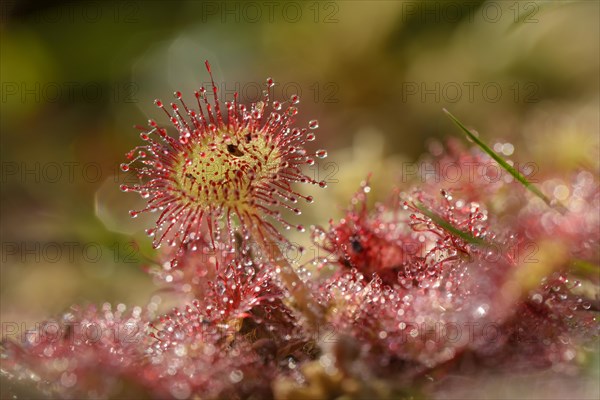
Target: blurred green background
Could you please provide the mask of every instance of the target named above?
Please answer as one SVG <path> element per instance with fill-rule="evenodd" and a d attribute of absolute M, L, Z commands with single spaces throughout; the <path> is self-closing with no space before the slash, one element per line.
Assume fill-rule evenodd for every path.
<path fill-rule="evenodd" d="M 316 204 L 305 208 L 304 224 L 326 224 L 330 217 L 338 217 L 361 180 L 372 171 L 375 196 L 383 196 L 395 182 L 401 182 L 402 163 L 415 162 L 431 140 L 457 135 L 456 129 L 440 110 L 446 107 L 493 144 L 511 142 L 515 147 L 513 158 L 522 162 L 535 161 L 543 172 L 565 176 L 581 166 L 598 171 L 599 1 L 447 1 L 233 2 L 197 1 L 133 1 L 117 2 L 3 1 L 0 33 L 1 59 L 2 259 L 0 293 L 2 322 L 21 322 L 20 330 L 78 303 L 108 302 L 145 305 L 156 289 L 139 266 L 154 258 L 142 230 L 151 224 L 142 218 L 130 220 L 126 211 L 141 204 L 136 195 L 119 193 L 118 183 L 129 178 L 117 169 L 126 152 L 141 142 L 134 124 L 145 124 L 148 117 L 167 122 L 153 104 L 154 97 L 171 102 L 173 90 L 181 90 L 191 103 L 194 90 L 209 80 L 203 64 L 207 58 L 226 99 L 239 89 L 243 101 L 257 101 L 259 87 L 268 76 L 276 80 L 275 95 L 282 101 L 296 92 L 301 95 L 298 125 L 319 119 L 318 139 L 310 146 L 328 149 L 329 157 L 310 173 L 329 182 L 329 189 L 318 191 Z"/>

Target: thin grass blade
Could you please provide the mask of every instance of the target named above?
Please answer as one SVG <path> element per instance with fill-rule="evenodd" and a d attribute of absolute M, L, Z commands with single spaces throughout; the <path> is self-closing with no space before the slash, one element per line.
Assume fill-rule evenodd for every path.
<path fill-rule="evenodd" d="M 472 132 L 468 129 L 451 113 L 447 109 L 442 109 L 456 125 L 475 143 L 492 158 L 504 169 L 513 176 L 516 180 L 542 200 L 549 206 L 564 214 L 566 210 L 566 207 L 556 200 L 552 200 L 542 193 L 540 189 L 530 181 L 516 169 L 510 165 L 492 149 L 488 146 Z"/>

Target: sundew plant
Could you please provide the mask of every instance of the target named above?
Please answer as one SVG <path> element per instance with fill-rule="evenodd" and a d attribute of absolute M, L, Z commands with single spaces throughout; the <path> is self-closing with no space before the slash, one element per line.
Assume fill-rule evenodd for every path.
<path fill-rule="evenodd" d="M 156 251 L 145 269 L 160 286 L 156 290 L 172 292 L 180 301 L 172 311 L 160 315 L 155 304 L 78 305 L 30 331 L 21 342 L 6 338 L 2 343 L 1 374 L 10 381 L 34 386 L 37 393 L 48 398 L 301 399 L 415 399 L 444 396 L 450 378 L 484 372 L 509 374 L 553 372 L 557 376 L 572 376 L 587 370 L 597 359 L 599 297 L 600 190 L 597 171 L 582 168 L 567 178 L 546 175 L 536 183 L 499 151 L 487 145 L 490 139 L 467 128 L 455 115 L 443 110 L 457 126 L 459 135 L 433 147 L 422 159 L 440 166 L 435 172 L 392 183 L 384 201 L 371 205 L 370 170 L 346 205 L 319 204 L 318 196 L 305 194 L 306 184 L 326 189 L 326 182 L 313 179 L 304 170 L 328 154 L 325 150 L 309 150 L 325 128 L 313 119 L 304 127 L 295 123 L 301 99 L 296 94 L 287 99 L 274 99 L 272 77 L 265 80 L 262 99 L 252 104 L 222 101 L 208 61 L 205 66 L 213 84 L 190 93 L 176 92 L 174 103 L 155 101 L 165 116 L 139 127 L 140 145 L 127 152 L 120 169 L 134 175 L 137 183 L 121 184 L 122 196 L 140 195 L 146 205 L 129 213 L 131 217 L 149 213 L 155 221 L 146 231 Z M 328 226 L 304 226 L 290 222 L 307 207 L 346 207 L 343 219 L 330 219 Z M 291 230 L 307 234 L 316 250 L 303 264 L 287 259 L 285 250 L 294 246 L 299 253 L 305 252 L 288 238 Z M 456 166 L 474 172 L 452 181 L 443 178 L 440 171 Z M 494 165 L 504 178 L 492 180 L 472 166 Z"/>

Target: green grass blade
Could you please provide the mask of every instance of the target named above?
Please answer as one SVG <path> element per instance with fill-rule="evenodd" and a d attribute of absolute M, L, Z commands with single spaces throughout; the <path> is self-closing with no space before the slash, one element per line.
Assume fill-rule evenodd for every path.
<path fill-rule="evenodd" d="M 541 192 L 541 191 L 537 186 L 530 182 L 516 169 L 510 165 L 501 157 L 461 123 L 454 115 L 444 108 L 443 110 L 456 125 L 474 142 L 503 168 L 525 187 L 541 199 L 549 206 L 556 209 L 563 214 L 566 210 L 566 207 L 557 201 L 553 201 Z"/>
<path fill-rule="evenodd" d="M 594 264 L 587 261 L 578 259 L 574 259 L 571 263 L 571 267 L 572 267 L 575 274 L 589 278 L 593 278 L 597 279 L 600 278 L 600 266 Z"/>
<path fill-rule="evenodd" d="M 459 229 L 455 227 L 440 216 L 422 204 L 418 202 L 414 204 L 417 209 L 426 216 L 430 218 L 436 224 L 441 227 L 448 232 L 464 240 L 469 243 L 484 247 L 488 247 L 488 243 L 482 239 L 475 237 L 470 234 Z"/>

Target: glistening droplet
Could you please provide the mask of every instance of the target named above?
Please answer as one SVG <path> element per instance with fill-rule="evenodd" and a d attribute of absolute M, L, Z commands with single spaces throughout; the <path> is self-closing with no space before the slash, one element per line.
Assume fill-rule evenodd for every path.
<path fill-rule="evenodd" d="M 315 154 L 316 156 L 317 157 L 322 159 L 327 157 L 327 155 L 328 155 L 326 150 L 320 149 L 321 150 L 317 150 Z"/>

